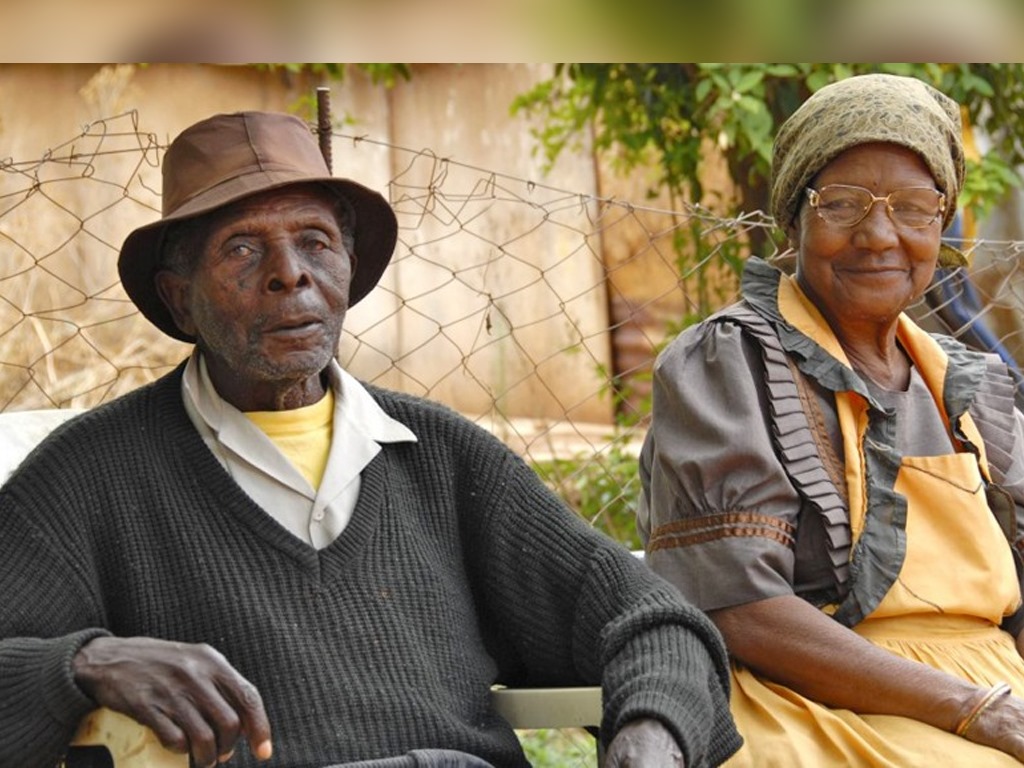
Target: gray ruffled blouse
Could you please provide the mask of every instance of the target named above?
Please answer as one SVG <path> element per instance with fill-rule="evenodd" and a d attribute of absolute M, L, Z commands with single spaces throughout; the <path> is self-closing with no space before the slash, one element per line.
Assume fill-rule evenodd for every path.
<path fill-rule="evenodd" d="M 897 576 L 904 554 L 905 499 L 893 490 L 902 455 L 939 455 L 953 451 L 945 423 L 916 369 L 907 392 L 889 393 L 869 383 L 782 319 L 776 299 L 781 272 L 759 258 L 747 262 L 742 284 L 743 300 L 683 332 L 660 355 L 655 366 L 653 420 L 641 453 L 642 494 L 636 519 L 650 565 L 704 611 L 787 594 L 796 594 L 818 606 L 839 605 L 834 618 L 851 627 L 877 607 Z M 969 411 L 984 440 L 993 482 L 988 494 L 1005 533 L 1018 549 L 1024 528 L 1024 416 L 1014 406 L 1014 382 L 998 356 L 971 351 L 950 337 L 936 336 L 950 360 L 944 388 L 945 406 L 958 440 L 957 421 Z M 856 548 L 852 546 L 840 437 L 833 392 L 852 389 L 865 397 L 871 406 L 865 452 L 870 514 Z M 1003 624 L 1015 634 L 1024 623 L 1024 608 Z"/>

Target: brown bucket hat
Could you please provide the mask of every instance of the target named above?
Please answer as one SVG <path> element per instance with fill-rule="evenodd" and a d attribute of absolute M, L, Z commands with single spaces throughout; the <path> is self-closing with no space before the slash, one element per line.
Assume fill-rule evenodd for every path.
<path fill-rule="evenodd" d="M 155 278 L 168 225 L 204 214 L 256 193 L 297 183 L 318 182 L 335 190 L 349 201 L 355 211 L 355 270 L 350 289 L 349 306 L 355 305 L 377 284 L 392 255 L 397 237 L 397 220 L 391 207 L 381 195 L 354 181 L 333 177 L 308 126 L 296 117 L 282 113 L 244 112 L 214 115 L 184 130 L 172 143 L 163 157 L 162 219 L 130 232 L 121 249 L 118 262 L 119 277 L 130 299 L 148 319 L 169 336 L 192 343 L 196 339 L 180 330 L 156 291 Z"/>

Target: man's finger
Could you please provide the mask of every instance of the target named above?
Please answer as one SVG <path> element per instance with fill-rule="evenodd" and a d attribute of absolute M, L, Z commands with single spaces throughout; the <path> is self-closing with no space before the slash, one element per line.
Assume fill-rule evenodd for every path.
<path fill-rule="evenodd" d="M 271 728 L 262 699 L 257 688 L 239 675 L 231 691 L 222 691 L 233 702 L 240 721 L 241 729 L 248 739 L 252 753 L 258 760 L 268 760 L 272 755 Z"/>

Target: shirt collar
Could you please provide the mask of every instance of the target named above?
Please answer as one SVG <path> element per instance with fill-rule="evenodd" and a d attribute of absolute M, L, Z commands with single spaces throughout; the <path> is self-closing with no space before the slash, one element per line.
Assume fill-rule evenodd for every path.
<path fill-rule="evenodd" d="M 357 430 L 379 443 L 408 442 L 417 442 L 417 437 L 407 426 L 387 414 L 362 384 L 353 376 L 343 369 L 336 360 L 332 360 L 327 370 L 328 377 L 336 397 L 335 423 L 343 428 Z"/>
<path fill-rule="evenodd" d="M 379 443 L 417 442 L 416 435 L 405 425 L 387 414 L 362 384 L 333 358 L 327 369 L 327 376 L 335 396 L 335 408 L 334 423 L 335 435 L 344 434 L 349 430 L 355 431 Z M 237 418 L 240 412 L 221 398 L 210 379 L 201 352 L 196 348 L 187 363 L 183 378 L 183 392 L 200 418 L 223 440 L 225 436 L 222 432 L 232 424 L 248 423 L 247 419 L 240 423 Z"/>

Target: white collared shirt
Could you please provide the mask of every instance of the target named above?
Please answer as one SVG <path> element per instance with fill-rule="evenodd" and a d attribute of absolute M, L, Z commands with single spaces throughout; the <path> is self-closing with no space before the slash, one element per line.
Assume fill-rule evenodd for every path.
<path fill-rule="evenodd" d="M 214 388 L 200 353 L 196 349 L 186 365 L 182 386 L 186 411 L 208 447 L 244 491 L 263 509 L 294 535 L 317 549 L 325 548 L 344 530 L 352 515 L 358 498 L 361 472 L 380 451 L 382 443 L 416 442 L 416 437 L 410 429 L 385 413 L 362 385 L 333 359 L 327 371 L 334 396 L 333 435 L 326 467 L 319 489 L 315 489 L 268 437 L 239 410 L 222 399 Z"/>

